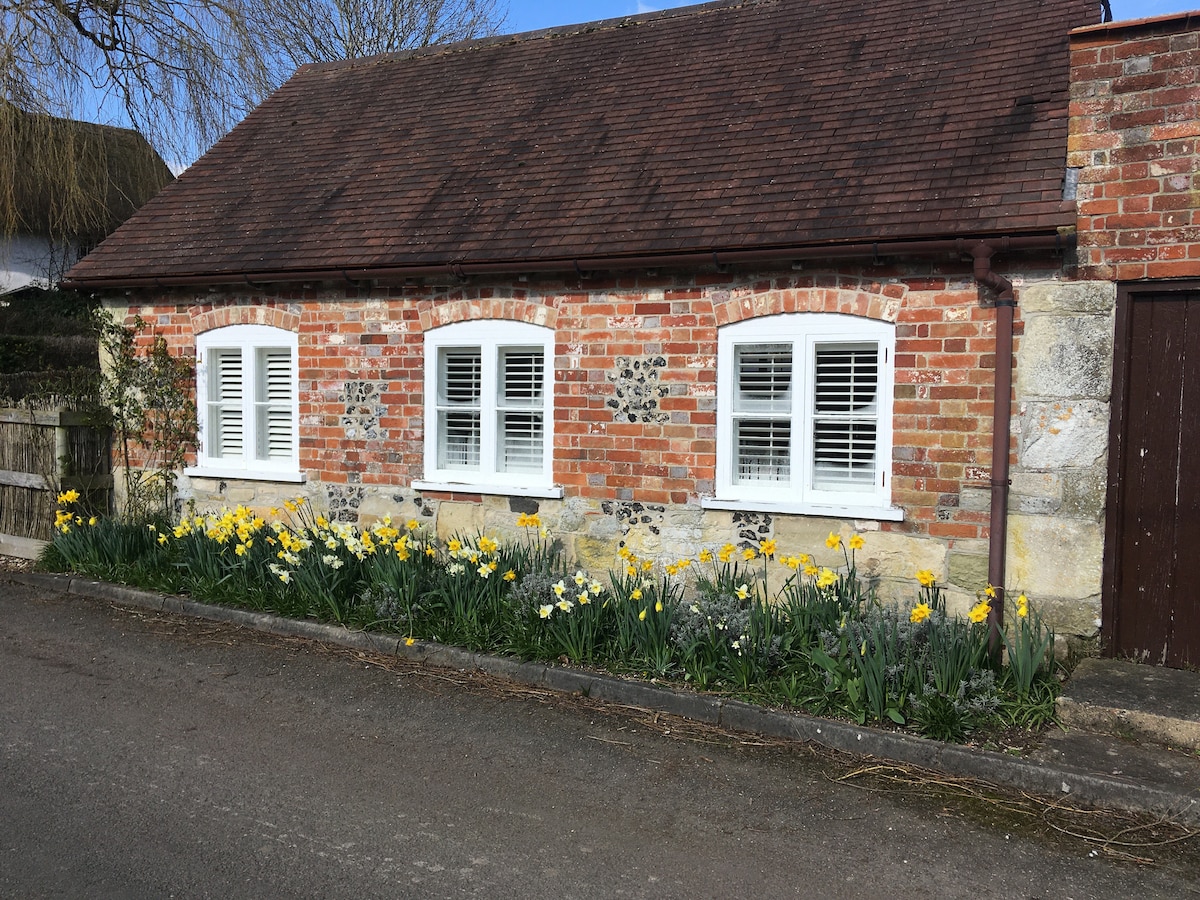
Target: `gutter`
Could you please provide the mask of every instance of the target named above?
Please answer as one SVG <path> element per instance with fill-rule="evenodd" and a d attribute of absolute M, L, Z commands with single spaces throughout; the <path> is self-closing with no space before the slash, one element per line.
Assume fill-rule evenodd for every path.
<path fill-rule="evenodd" d="M 964 255 L 974 246 L 984 244 L 998 250 L 1061 250 L 1072 238 L 1058 232 L 1007 236 L 973 236 L 943 239 L 786 246 L 749 250 L 720 250 L 665 254 L 579 258 L 569 257 L 522 261 L 463 261 L 405 266 L 260 270 L 240 270 L 217 274 L 203 273 L 162 276 L 110 276 L 67 278 L 62 283 L 63 288 L 84 289 L 242 285 L 260 288 L 268 284 L 319 282 L 359 282 L 397 280 L 409 278 L 445 278 L 457 281 L 473 276 L 533 273 L 572 272 L 582 276 L 591 272 L 635 269 L 693 268 L 788 260 L 863 258 L 876 259 L 885 256 L 924 256 L 942 253 Z"/>

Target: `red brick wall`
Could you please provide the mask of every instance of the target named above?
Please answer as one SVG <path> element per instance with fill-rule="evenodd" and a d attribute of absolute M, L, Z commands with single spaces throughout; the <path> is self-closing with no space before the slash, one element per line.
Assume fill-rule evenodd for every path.
<path fill-rule="evenodd" d="M 1109 25 L 1077 30 L 1072 34 L 1070 128 L 1068 165 L 1081 170 L 1078 197 L 1079 261 L 1083 277 L 1129 280 L 1200 276 L 1200 19 L 1194 13 L 1131 26 Z"/>
<path fill-rule="evenodd" d="M 196 333 L 231 323 L 263 323 L 299 331 L 300 461 L 311 483 L 403 489 L 422 476 L 423 398 L 423 331 L 437 325 L 466 319 L 499 318 L 543 324 L 556 330 L 554 480 L 572 497 L 694 507 L 714 486 L 716 413 L 715 355 L 718 326 L 754 316 L 800 311 L 839 312 L 891 321 L 897 324 L 892 499 L 905 510 L 905 521 L 880 527 L 954 541 L 987 537 L 987 511 L 959 506 L 962 489 L 986 487 L 989 472 L 994 361 L 994 311 L 980 306 L 976 289 L 965 268 L 953 262 L 944 272 L 906 276 L 848 269 L 826 276 L 795 272 L 749 279 L 728 275 L 615 277 L 609 280 L 545 279 L 456 287 L 416 285 L 358 292 L 337 287 L 228 295 L 179 291 L 134 308 L 182 352 L 189 353 Z M 667 389 L 650 421 L 628 421 L 613 409 L 618 358 L 663 357 L 659 384 Z M 382 412 L 373 435 L 349 436 L 345 421 L 347 381 L 380 383 Z"/>

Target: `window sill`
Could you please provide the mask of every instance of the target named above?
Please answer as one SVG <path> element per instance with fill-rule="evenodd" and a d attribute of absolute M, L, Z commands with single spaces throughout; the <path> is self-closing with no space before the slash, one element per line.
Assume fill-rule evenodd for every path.
<path fill-rule="evenodd" d="M 542 486 L 528 486 L 485 484 L 478 484 L 463 482 L 451 482 L 418 480 L 411 483 L 413 490 L 458 493 L 467 493 L 500 496 L 522 496 L 552 499 L 561 499 L 564 495 L 563 487 L 554 485 Z"/>
<path fill-rule="evenodd" d="M 296 471 L 276 471 L 245 469 L 230 469 L 207 466 L 197 466 L 184 468 L 184 474 L 191 478 L 206 478 L 224 480 L 258 481 L 286 483 L 304 483 L 307 479 L 304 473 Z"/>
<path fill-rule="evenodd" d="M 836 518 L 850 518 L 862 520 L 904 521 L 904 510 L 896 507 L 809 504 L 790 501 L 710 498 L 701 498 L 701 508 L 734 511 L 751 511 Z"/>

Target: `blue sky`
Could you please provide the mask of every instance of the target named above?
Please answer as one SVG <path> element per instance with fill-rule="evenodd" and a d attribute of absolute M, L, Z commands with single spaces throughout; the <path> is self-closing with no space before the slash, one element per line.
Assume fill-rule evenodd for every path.
<path fill-rule="evenodd" d="M 566 0 L 562 2 L 548 2 L 544 0 L 509 0 L 507 21 L 505 31 L 511 33 L 630 15 L 640 12 L 683 6 L 686 2 L 631 0 Z M 1200 9 L 1200 0 L 1111 0 L 1115 20 L 1149 17 L 1183 11 Z"/>

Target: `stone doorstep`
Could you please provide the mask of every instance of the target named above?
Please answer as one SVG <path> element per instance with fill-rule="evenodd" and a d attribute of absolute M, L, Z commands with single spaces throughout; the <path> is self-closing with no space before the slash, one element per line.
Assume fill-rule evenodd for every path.
<path fill-rule="evenodd" d="M 1156 667 L 1121 660 L 1103 659 L 1085 659 L 1076 667 L 1057 702 L 1059 718 L 1064 726 L 1088 732 L 1151 743 L 1164 747 L 1200 753 L 1200 673 Z"/>

